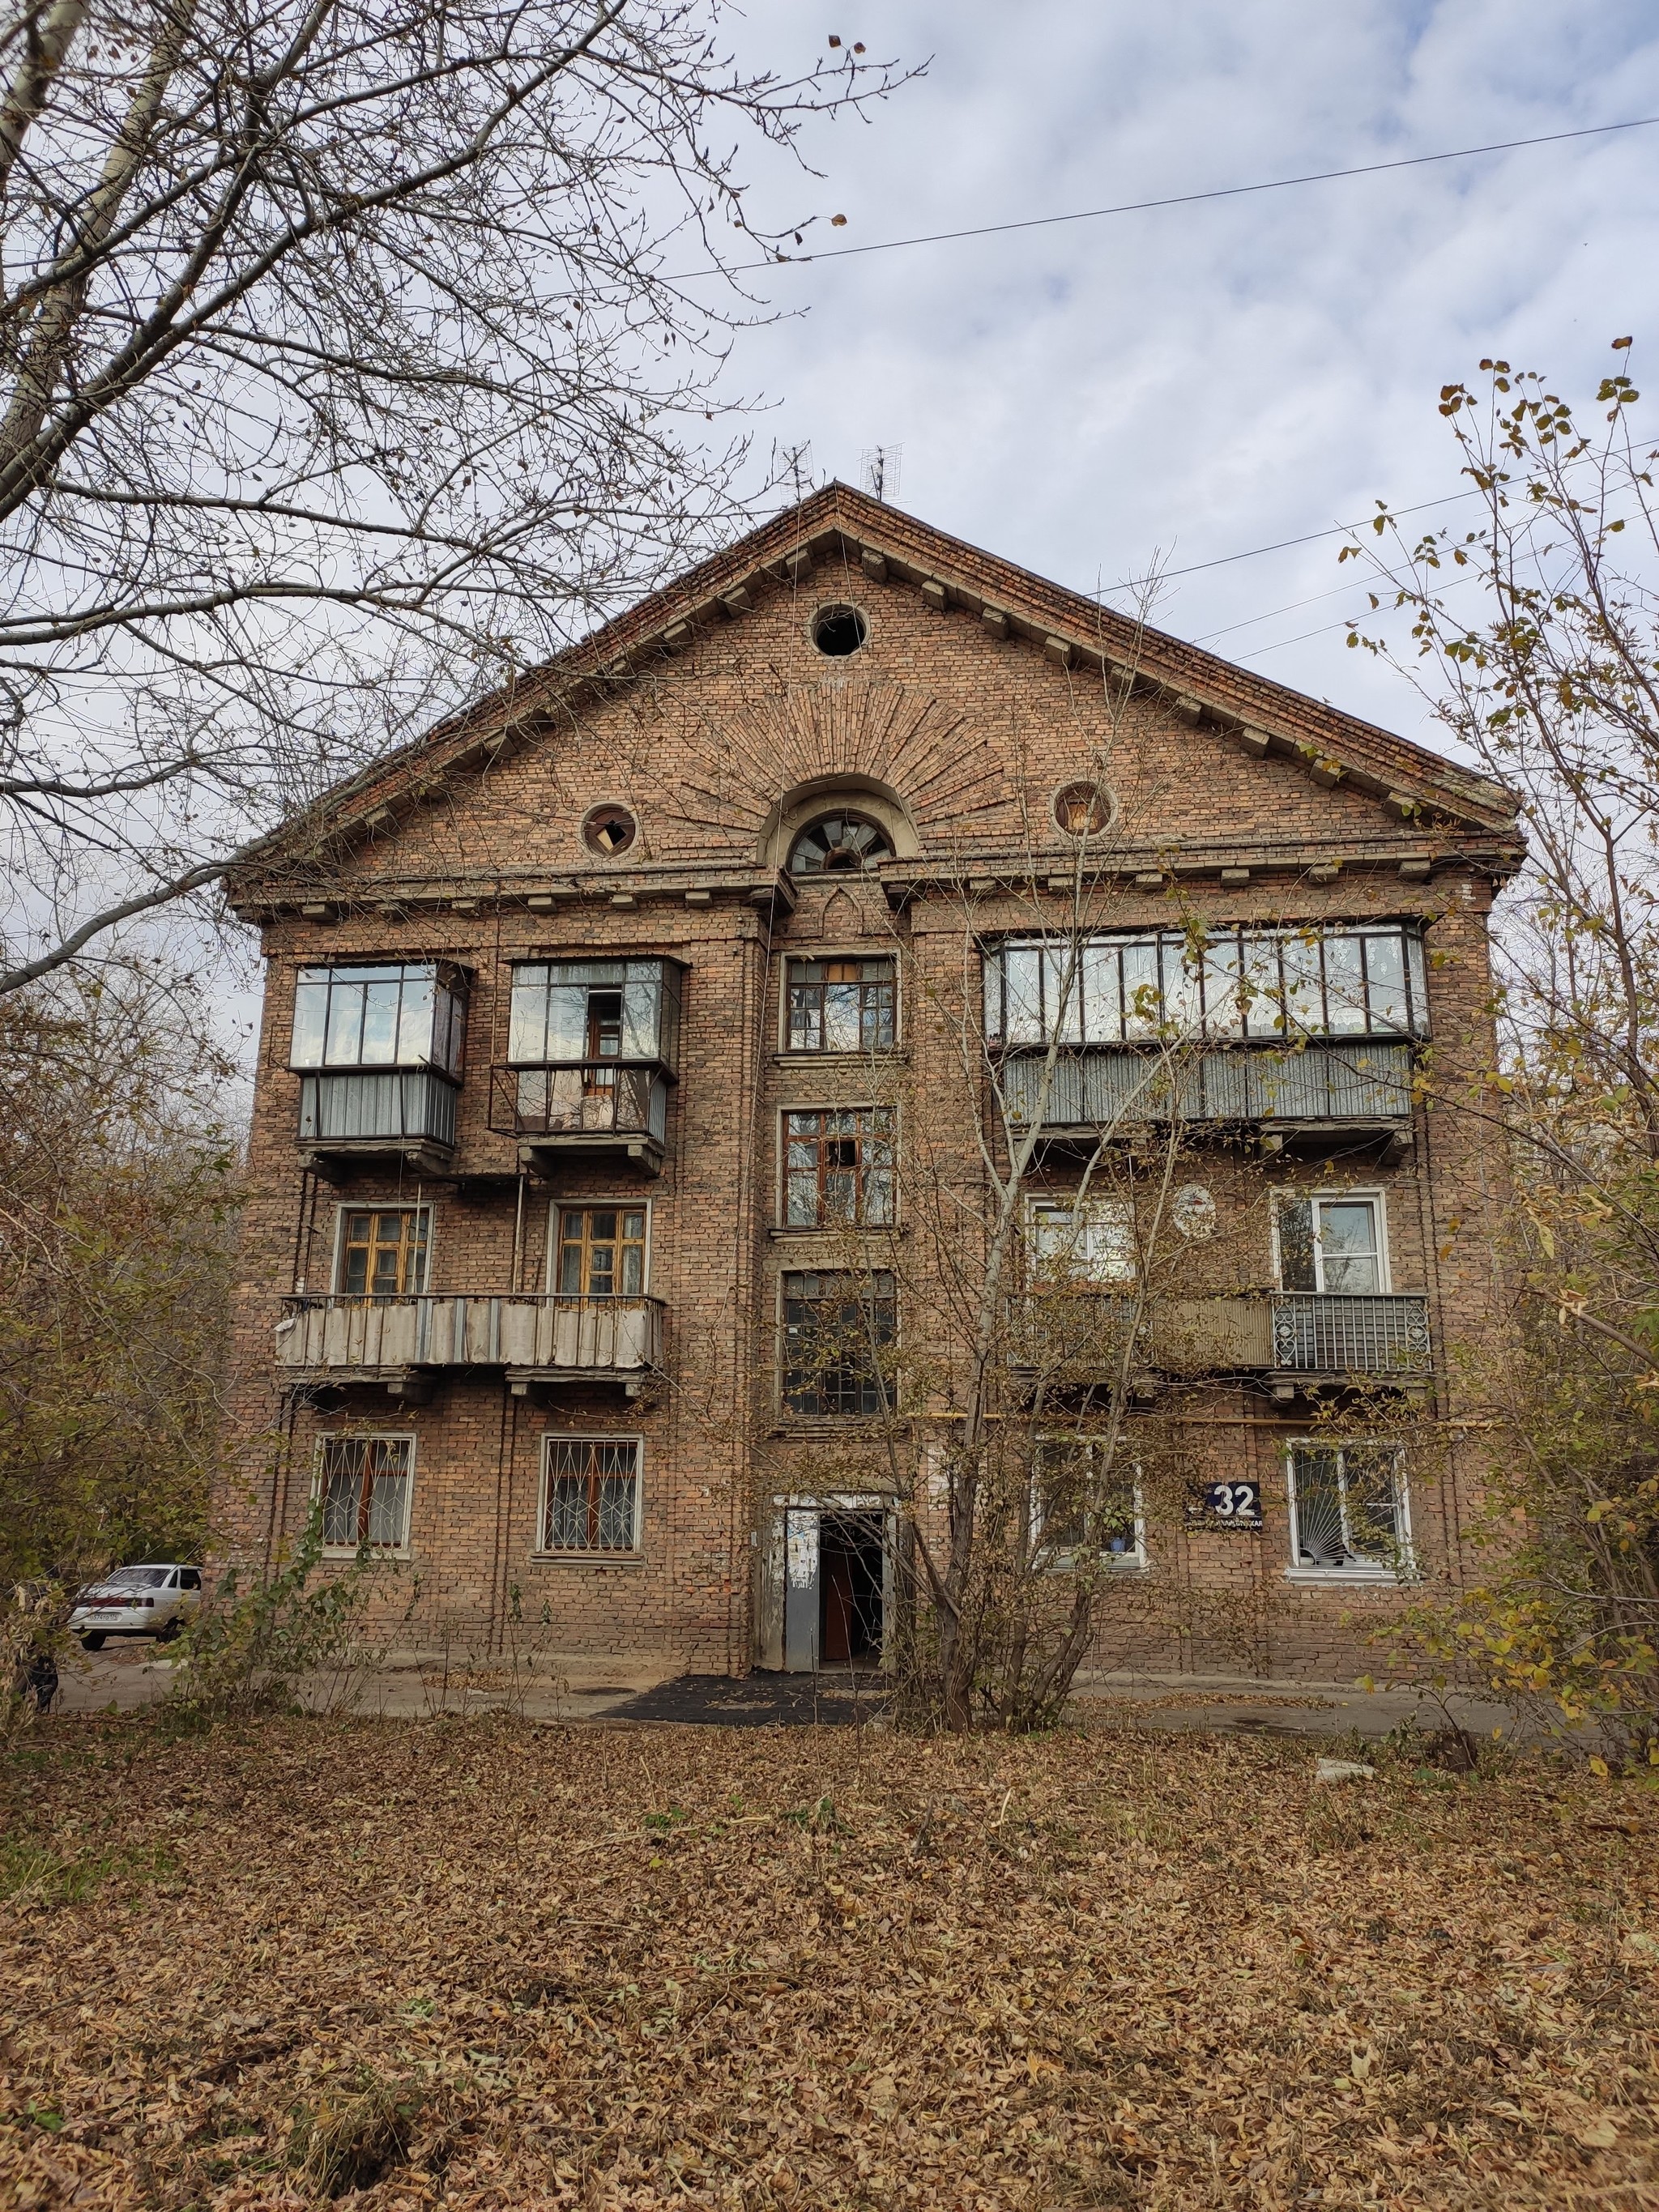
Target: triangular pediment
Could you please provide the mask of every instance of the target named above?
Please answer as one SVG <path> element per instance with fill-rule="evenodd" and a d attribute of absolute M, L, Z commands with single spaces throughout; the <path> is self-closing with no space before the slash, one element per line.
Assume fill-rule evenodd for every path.
<path fill-rule="evenodd" d="M 549 740 L 592 708 L 696 649 L 699 641 L 749 621 L 769 598 L 830 562 L 871 585 L 902 585 L 938 612 L 954 612 L 996 637 L 1024 640 L 1061 675 L 1087 672 L 1162 702 L 1175 723 L 1375 810 L 1378 823 L 1491 841 L 1491 862 L 1504 872 L 1519 860 L 1515 803 L 1509 792 L 1413 743 L 1116 613 L 842 484 L 832 484 L 744 536 L 504 691 L 491 695 L 337 790 L 246 856 L 252 872 L 395 827 L 410 803 L 423 803 L 527 744 Z M 897 760 L 931 819 L 970 823 L 991 779 L 982 752 L 957 742 L 952 704 L 889 677 L 780 684 L 775 697 L 744 704 L 722 723 L 722 774 L 702 797 L 734 852 L 760 830 L 770 793 L 836 772 L 890 777 Z M 699 781 L 695 771 L 683 779 L 686 820 L 698 817 Z M 736 772 L 746 755 L 757 772 Z"/>

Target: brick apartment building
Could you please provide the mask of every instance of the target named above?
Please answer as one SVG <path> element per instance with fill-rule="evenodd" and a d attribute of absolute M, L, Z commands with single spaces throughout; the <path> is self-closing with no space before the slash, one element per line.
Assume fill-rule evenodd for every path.
<path fill-rule="evenodd" d="M 1194 1256 L 1180 1310 L 1200 1324 L 1183 1378 L 1189 1510 L 1133 1513 L 1097 1662 L 1303 1677 L 1356 1669 L 1368 1616 L 1398 1602 L 1400 1581 L 1458 1578 L 1476 1466 L 1461 1437 L 1457 1353 L 1494 1322 L 1491 1226 L 1504 1200 L 1501 1151 L 1455 1092 L 1489 1048 L 1488 908 L 1522 854 L 1507 794 L 1427 751 L 1097 606 L 838 485 L 757 531 L 541 671 L 336 792 L 241 872 L 237 910 L 262 927 L 267 971 L 240 1282 L 237 1422 L 247 1460 L 221 1515 L 242 1556 L 270 1559 L 320 1498 L 331 1553 L 367 1542 L 405 1564 L 387 1599 L 417 1644 L 446 1624 L 477 1644 L 532 1621 L 567 1655 L 623 1655 L 717 1672 L 874 1658 L 903 1598 L 902 1534 L 952 1416 L 948 1360 L 908 1404 L 873 1395 L 855 1350 L 812 1365 L 814 1332 L 861 1298 L 892 1344 L 921 1343 L 937 1320 L 905 1202 L 905 1163 L 924 1124 L 936 1188 L 982 1182 L 976 1127 L 1007 1140 L 1000 1115 L 951 1123 L 970 1024 L 988 1085 L 1042 1125 L 1021 1232 L 1035 1250 L 1058 1229 L 1083 1276 L 1121 1277 L 1126 1200 L 1066 1205 L 1102 1129 L 1132 1183 L 1136 1142 L 1175 1107 L 1133 1103 L 1158 1014 L 1183 1022 L 1182 1183 L 1170 1214 Z M 1317 1411 L 1354 1395 L 1381 1411 L 1408 1406 L 1430 1451 L 1321 1442 Z M 1058 1036 L 1051 1083 L 1032 1074 Z M 1432 1093 L 1411 1079 L 1431 1048 Z"/>

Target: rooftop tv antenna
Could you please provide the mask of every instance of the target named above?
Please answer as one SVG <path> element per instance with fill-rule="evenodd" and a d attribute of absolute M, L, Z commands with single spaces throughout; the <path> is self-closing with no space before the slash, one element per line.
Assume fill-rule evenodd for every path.
<path fill-rule="evenodd" d="M 809 441 L 796 446 L 781 447 L 780 474 L 791 483 L 795 503 L 799 504 L 807 497 L 811 489 L 811 447 Z"/>
<path fill-rule="evenodd" d="M 866 451 L 861 457 L 863 489 L 878 501 L 892 501 L 898 494 L 902 448 L 900 445 L 877 446 Z"/>

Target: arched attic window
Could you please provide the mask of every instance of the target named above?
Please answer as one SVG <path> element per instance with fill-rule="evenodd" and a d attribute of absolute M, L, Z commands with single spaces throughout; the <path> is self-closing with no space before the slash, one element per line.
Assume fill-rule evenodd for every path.
<path fill-rule="evenodd" d="M 799 833 L 792 848 L 788 865 L 790 872 L 799 875 L 857 871 L 866 864 L 891 856 L 894 848 L 885 830 L 873 820 L 851 812 L 839 811 L 819 817 Z"/>

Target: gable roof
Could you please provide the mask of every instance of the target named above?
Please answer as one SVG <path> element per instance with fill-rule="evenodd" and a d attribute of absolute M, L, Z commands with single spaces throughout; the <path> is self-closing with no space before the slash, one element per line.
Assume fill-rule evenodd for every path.
<path fill-rule="evenodd" d="M 932 605 L 975 613 L 999 635 L 1022 634 L 1059 664 L 1132 675 L 1137 686 L 1162 693 L 1189 723 L 1207 723 L 1253 754 L 1287 756 L 1322 786 L 1342 782 L 1372 796 L 1400 821 L 1438 819 L 1446 828 L 1515 840 L 1517 804 L 1509 790 L 1413 743 L 1132 619 L 837 482 L 829 484 L 650 595 L 560 654 L 341 784 L 240 854 L 235 872 L 318 854 L 322 848 L 391 825 L 400 798 L 427 798 L 453 770 L 479 767 L 577 709 L 584 696 L 605 696 L 655 657 L 681 651 L 705 624 L 739 618 L 750 610 L 749 586 L 759 579 L 789 585 L 826 553 L 838 551 L 877 580 L 890 578 L 917 586 Z M 1512 866 L 1519 847 L 1501 856 Z"/>

